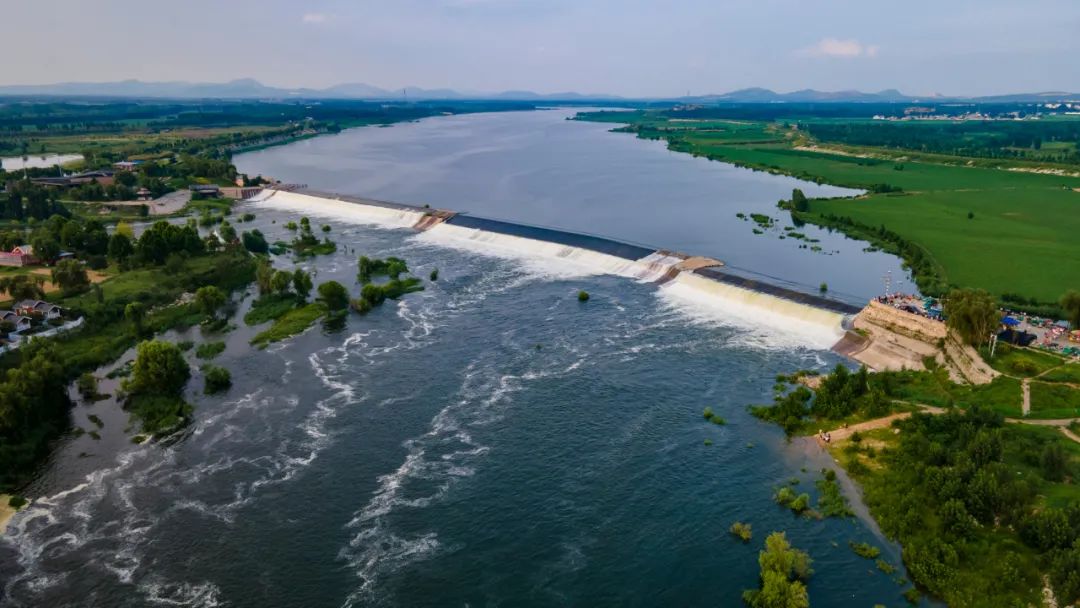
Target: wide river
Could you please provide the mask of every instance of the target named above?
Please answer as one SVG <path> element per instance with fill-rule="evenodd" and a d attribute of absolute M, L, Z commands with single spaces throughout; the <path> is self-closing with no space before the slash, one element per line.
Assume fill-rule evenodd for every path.
<path fill-rule="evenodd" d="M 681 300 L 661 287 L 539 260 L 501 258 L 447 246 L 425 234 L 331 222 L 338 253 L 301 263 L 317 273 L 316 282 L 335 279 L 355 289 L 355 256 L 402 256 L 419 277 L 438 267 L 439 280 L 364 317 L 350 316 L 344 328 L 318 328 L 259 352 L 247 345 L 253 333 L 240 319 L 253 294 L 240 299 L 234 332 L 204 337 L 197 328 L 171 339 L 228 343 L 215 363 L 231 370 L 235 385 L 224 395 L 205 397 L 197 370 L 187 393 L 196 413 L 187 431 L 167 442 L 134 445 L 125 414 L 112 399 L 75 406 L 74 424 L 92 430 L 91 413 L 102 419 L 99 441 L 89 434 L 65 439 L 25 492 L 35 503 L 15 516 L 0 543 L 0 605 L 38 607 L 234 606 L 255 608 L 345 606 L 739 606 L 741 590 L 758 585 L 757 553 L 769 531 L 783 531 L 815 560 L 809 591 L 813 606 L 901 605 L 903 585 L 851 552 L 849 540 L 875 543 L 891 563 L 899 565 L 899 550 L 881 538 L 865 518 L 819 520 L 796 517 L 770 500 L 776 488 L 789 483 L 817 498 L 813 483 L 830 460 L 810 442 L 787 443 L 778 429 L 750 417 L 745 405 L 769 401 L 776 373 L 802 368 L 826 369 L 839 359 L 790 333 L 732 319 L 699 302 Z M 304 160 L 319 146 L 355 144 L 350 161 L 378 187 L 350 187 L 343 159 L 321 187 L 392 198 L 425 184 L 426 193 L 402 197 L 462 209 L 452 192 L 485 191 L 452 170 L 440 198 L 435 175 L 464 161 L 425 152 L 432 132 L 470 130 L 477 135 L 469 148 L 521 150 L 528 136 L 559 140 L 562 127 L 581 133 L 588 148 L 607 138 L 614 149 L 637 147 L 670 167 L 691 162 L 698 172 L 679 168 L 679 180 L 711 180 L 716 205 L 754 179 L 770 203 L 791 188 L 792 181 L 675 157 L 649 143 L 538 113 L 442 118 L 382 129 L 365 129 L 243 157 L 242 167 L 293 150 Z M 594 179 L 612 183 L 599 169 L 613 166 L 598 150 L 591 171 L 583 157 L 561 158 L 553 152 L 516 172 L 536 171 L 547 177 L 506 181 L 507 193 L 538 189 L 519 203 L 526 209 L 563 192 Z M 405 170 L 388 161 L 366 168 L 365 133 L 382 140 L 395 131 L 401 159 L 410 133 L 417 153 Z M 256 226 L 272 240 L 290 238 L 283 225 L 296 215 L 252 205 Z M 820 279 L 839 283 L 844 273 L 835 256 L 816 255 Z M 745 546 L 726 532 L 736 519 L 753 524 L 754 540 Z M 590 231 L 659 243 L 663 234 L 622 235 L 600 221 Z M 316 181 L 268 163 L 256 170 L 285 179 Z M 519 135 L 492 142 L 483 135 L 510 130 L 520 120 Z M 702 420 L 706 405 L 728 420 L 726 427 Z M 745 240 L 785 248 L 789 243 L 762 235 Z M 535 210 L 531 220 L 556 225 L 558 217 Z M 693 216 L 671 207 L 693 232 Z M 759 204 L 743 193 L 735 209 Z M 585 305 L 574 297 L 580 288 L 593 294 Z M 502 217 L 514 217 L 511 203 L 501 201 Z M 113 393 L 117 381 L 104 379 L 100 390 Z M 750 227 L 726 215 L 739 234 Z"/>
<path fill-rule="evenodd" d="M 799 187 L 809 196 L 829 197 L 853 195 L 856 191 L 778 176 L 669 151 L 664 142 L 641 140 L 632 135 L 609 132 L 616 125 L 566 120 L 578 110 L 476 114 L 434 118 L 390 126 L 357 129 L 236 156 L 234 162 L 240 171 L 307 185 L 313 189 L 462 211 L 482 216 L 586 233 L 723 260 L 729 267 L 816 292 L 824 281 L 834 296 L 860 305 L 883 290 L 883 278 L 891 272 L 893 290 L 913 291 L 896 257 L 863 251 L 867 244 L 808 225 L 796 231 L 821 242 L 779 238 L 791 223 L 788 213 L 776 209 L 777 200 L 790 199 L 793 188 Z M 777 221 L 765 234 L 754 234 L 755 223 L 736 215 L 765 214 Z"/>

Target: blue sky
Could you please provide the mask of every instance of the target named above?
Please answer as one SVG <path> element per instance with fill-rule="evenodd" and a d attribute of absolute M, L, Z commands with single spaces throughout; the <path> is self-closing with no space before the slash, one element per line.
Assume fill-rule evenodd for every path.
<path fill-rule="evenodd" d="M 892 0 L 380 0 L 14 0 L 3 7 L 5 60 L 0 73 L 0 85 L 125 79 L 219 81 L 250 76 L 271 85 L 321 87 L 343 82 L 363 82 L 391 89 L 409 85 L 482 91 L 526 89 L 542 92 L 572 91 L 642 96 L 716 93 L 755 85 L 785 91 L 803 88 L 877 90 L 894 87 L 911 94 L 981 94 L 1049 90 L 1080 91 L 1080 0 Z"/>

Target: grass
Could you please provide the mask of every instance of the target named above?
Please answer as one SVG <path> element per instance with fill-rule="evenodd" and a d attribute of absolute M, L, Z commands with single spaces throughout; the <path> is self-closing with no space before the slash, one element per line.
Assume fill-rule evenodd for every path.
<path fill-rule="evenodd" d="M 1055 419 L 1080 417 L 1080 391 L 1071 387 L 1055 384 L 1033 381 L 1030 386 L 1031 411 L 1029 417 L 1040 419 Z"/>
<path fill-rule="evenodd" d="M 327 312 L 326 306 L 320 302 L 315 302 L 291 310 L 276 320 L 271 327 L 255 336 L 250 342 L 261 349 L 271 343 L 280 341 L 301 333 L 312 325 Z"/>
<path fill-rule="evenodd" d="M 212 359 L 216 357 L 224 351 L 226 347 L 225 342 L 220 341 L 201 344 L 196 348 L 195 353 L 196 357 L 200 359 Z"/>
<path fill-rule="evenodd" d="M 1033 350 L 1013 347 L 1006 344 L 999 344 L 995 349 L 995 355 L 991 358 L 986 347 L 980 348 L 980 354 L 983 358 L 993 369 L 1009 375 L 1028 378 L 1037 376 L 1064 364 L 1065 360 L 1058 356 Z"/>
<path fill-rule="evenodd" d="M 269 321 L 277 319 L 295 308 L 298 303 L 296 296 L 292 294 L 271 294 L 262 296 L 254 301 L 251 310 L 243 316 L 246 325 L 257 325 Z"/>
<path fill-rule="evenodd" d="M 1050 382 L 1058 382 L 1080 384 L 1080 364 L 1074 363 L 1070 363 L 1053 370 L 1039 377 L 1039 380 Z"/>

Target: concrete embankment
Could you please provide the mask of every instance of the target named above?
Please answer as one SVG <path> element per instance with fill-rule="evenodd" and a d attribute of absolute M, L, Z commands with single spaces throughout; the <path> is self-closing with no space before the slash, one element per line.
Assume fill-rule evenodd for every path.
<path fill-rule="evenodd" d="M 803 334 L 809 337 L 814 345 L 827 348 L 842 340 L 845 326 L 860 309 L 847 303 L 726 272 L 719 260 L 649 247 L 591 235 L 479 217 L 442 210 L 306 190 L 294 191 L 268 189 L 248 199 L 255 204 L 315 215 L 394 228 L 411 228 L 423 232 L 425 239 L 451 246 L 463 247 L 496 255 L 523 257 L 537 256 L 557 259 L 599 273 L 618 275 L 659 284 L 661 288 L 703 302 L 714 303 L 722 313 L 734 313 L 745 320 Z"/>
<path fill-rule="evenodd" d="M 876 371 L 909 369 L 922 371 L 928 358 L 947 368 L 954 382 L 978 384 L 988 383 L 998 374 L 987 365 L 972 347 L 964 343 L 941 322 L 917 315 L 873 300 L 854 317 L 853 327 L 837 345 L 836 350 Z"/>

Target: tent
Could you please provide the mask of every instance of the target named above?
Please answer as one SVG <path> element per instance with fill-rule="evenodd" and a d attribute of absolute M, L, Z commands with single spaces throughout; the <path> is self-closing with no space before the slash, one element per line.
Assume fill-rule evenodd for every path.
<path fill-rule="evenodd" d="M 1002 319 L 1003 324 L 1010 327 L 1014 327 L 1020 324 L 1020 321 L 1011 316 L 1007 316 Z"/>

